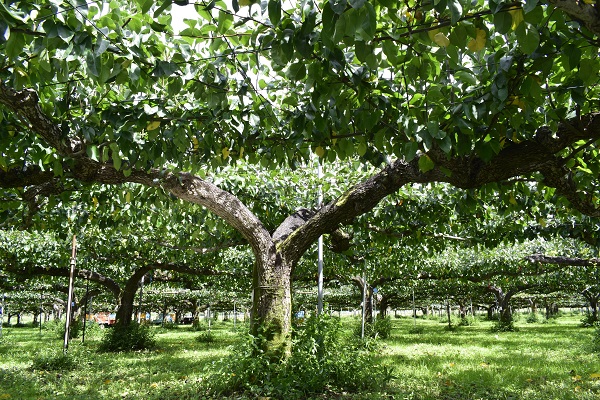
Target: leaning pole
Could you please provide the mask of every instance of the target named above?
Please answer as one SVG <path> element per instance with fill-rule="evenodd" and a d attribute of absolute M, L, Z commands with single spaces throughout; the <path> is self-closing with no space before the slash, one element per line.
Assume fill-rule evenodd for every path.
<path fill-rule="evenodd" d="M 65 332 L 63 348 L 63 353 L 66 354 L 68 347 L 70 334 L 70 330 L 72 309 L 73 294 L 74 278 L 74 272 L 76 261 L 76 237 L 74 234 L 72 242 L 72 254 L 70 264 L 70 268 L 69 287 L 68 291 L 67 312 L 66 320 L 65 325 Z"/>

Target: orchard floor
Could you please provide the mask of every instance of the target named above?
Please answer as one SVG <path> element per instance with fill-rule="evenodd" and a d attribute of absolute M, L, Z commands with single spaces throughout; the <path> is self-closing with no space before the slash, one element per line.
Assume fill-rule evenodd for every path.
<path fill-rule="evenodd" d="M 379 362 L 394 366 L 395 379 L 379 393 L 337 394 L 332 398 L 365 399 L 496 399 L 533 400 L 600 399 L 600 354 L 591 352 L 593 328 L 579 328 L 579 316 L 569 316 L 546 323 L 526 323 L 524 316 L 517 321 L 518 332 L 491 333 L 491 322 L 475 320 L 471 326 L 464 326 L 450 331 L 437 319 L 416 319 L 404 318 L 394 319 L 391 337 L 384 341 L 384 353 Z M 0 399 L 204 399 L 199 387 L 213 363 L 223 357 L 236 357 L 235 350 L 231 351 L 244 327 L 238 326 L 237 333 L 230 322 L 213 323 L 214 343 L 203 343 L 197 339 L 200 334 L 182 326 L 172 329 L 156 328 L 158 349 L 151 351 L 111 354 L 96 353 L 101 334 L 99 329 L 88 332 L 83 345 L 80 338 L 70 343 L 69 352 L 76 361 L 76 369 L 47 371 L 31 369 L 33 359 L 62 353 L 62 343 L 55 332 L 33 328 L 4 328 L 0 340 Z M 358 322 L 350 319 L 345 323 L 349 326 Z"/>

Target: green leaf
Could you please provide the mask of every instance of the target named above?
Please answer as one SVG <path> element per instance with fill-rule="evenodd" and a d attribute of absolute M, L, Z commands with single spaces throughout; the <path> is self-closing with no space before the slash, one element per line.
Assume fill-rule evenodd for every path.
<path fill-rule="evenodd" d="M 359 9 L 357 15 L 359 18 L 359 23 L 358 28 L 355 33 L 358 40 L 371 41 L 374 37 L 376 32 L 377 24 L 377 16 L 375 11 L 373 7 L 370 3 L 366 3 L 365 6 Z"/>
<path fill-rule="evenodd" d="M 418 164 L 421 172 L 425 173 L 431 170 L 435 167 L 435 165 L 433 161 L 427 154 L 422 154 L 419 158 Z"/>
<path fill-rule="evenodd" d="M 98 57 L 104 53 L 108 48 L 110 43 L 106 40 L 100 35 L 96 41 L 96 45 L 94 50 L 94 54 L 97 58 Z"/>
<path fill-rule="evenodd" d="M 359 61 L 364 62 L 366 63 L 369 55 L 373 54 L 373 46 L 369 45 L 368 45 L 363 41 L 357 41 L 355 44 L 355 54 Z"/>
<path fill-rule="evenodd" d="M 232 26 L 233 24 L 233 15 L 229 13 L 223 11 L 219 11 L 217 30 L 218 32 L 223 34 L 227 32 Z"/>
<path fill-rule="evenodd" d="M 348 0 L 348 2 L 352 8 L 358 9 L 364 6 L 366 0 Z"/>
<path fill-rule="evenodd" d="M 324 5 L 324 8 L 322 14 L 322 18 L 323 27 L 321 31 L 321 38 L 325 46 L 332 47 L 334 43 L 334 38 L 337 22 L 340 16 L 334 12 L 329 2 Z"/>
<path fill-rule="evenodd" d="M 94 145 L 90 146 L 89 145 L 86 149 L 86 152 L 91 159 L 95 161 L 99 161 L 99 154 L 98 147 Z"/>
<path fill-rule="evenodd" d="M 306 68 L 304 62 L 298 62 L 300 63 L 295 63 L 289 66 L 286 76 L 293 81 L 298 81 L 303 79 L 306 75 Z"/>
<path fill-rule="evenodd" d="M 6 55 L 10 58 L 14 58 L 18 56 L 22 52 L 25 45 L 25 35 L 19 34 L 12 34 L 8 39 L 5 46 L 6 50 Z"/>
<path fill-rule="evenodd" d="M 0 2 L 0 14 L 3 18 L 4 20 L 8 22 L 9 25 L 13 26 L 18 23 L 25 23 L 25 20 L 21 18 L 18 14 L 7 8 L 3 2 Z"/>
<path fill-rule="evenodd" d="M 502 11 L 498 13 L 494 14 L 494 24 L 496 31 L 501 34 L 506 34 L 511 30 L 512 24 L 512 18 L 510 13 Z"/>
<path fill-rule="evenodd" d="M 100 58 L 91 53 L 90 52 L 86 58 L 86 61 L 87 69 L 90 74 L 95 77 L 100 77 L 101 62 Z"/>
<path fill-rule="evenodd" d="M 357 151 L 358 155 L 362 157 L 363 156 L 366 154 L 367 150 L 367 146 L 365 142 L 363 141 L 362 141 L 358 144 Z"/>
<path fill-rule="evenodd" d="M 141 7 L 140 9 L 142 14 L 147 14 L 150 9 L 155 2 L 154 0 L 144 0 L 139 3 Z"/>
<path fill-rule="evenodd" d="M 595 83 L 598 79 L 598 75 L 600 71 L 600 65 L 598 59 L 581 59 L 579 67 L 579 78 L 583 80 L 584 85 L 589 86 Z"/>
<path fill-rule="evenodd" d="M 119 152 L 120 151 L 114 151 L 113 149 L 112 155 L 113 165 L 116 170 L 120 170 L 122 162 Z"/>
<path fill-rule="evenodd" d="M 441 140 L 437 140 L 437 142 L 439 146 L 442 150 L 445 153 L 449 155 L 452 149 L 452 143 L 449 136 L 444 136 Z"/>
<path fill-rule="evenodd" d="M 528 13 L 534 9 L 537 5 L 539 0 L 526 0 L 525 3 L 524 7 L 523 5 L 523 10 L 525 14 Z"/>
<path fill-rule="evenodd" d="M 539 34 L 535 27 L 528 23 L 522 22 L 517 28 L 515 32 L 517 39 L 517 41 L 523 52 L 527 54 L 531 54 L 538 48 L 540 41 Z"/>
<path fill-rule="evenodd" d="M 451 17 L 451 24 L 453 25 L 457 23 L 460 19 L 462 16 L 463 9 L 461 4 L 460 4 L 459 0 L 448 0 L 448 7 L 450 11 Z"/>
<path fill-rule="evenodd" d="M 54 160 L 53 165 L 53 169 L 55 177 L 56 176 L 62 176 L 63 174 L 63 169 L 61 160 Z"/>
<path fill-rule="evenodd" d="M 428 121 L 427 123 L 427 127 L 429 132 L 431 136 L 432 137 L 436 139 L 442 139 L 447 135 L 444 131 L 439 129 L 439 125 L 437 121 Z"/>
<path fill-rule="evenodd" d="M 157 9 L 156 10 L 153 15 L 154 18 L 158 18 L 162 12 L 168 8 L 172 3 L 172 0 L 164 0 L 161 6 Z"/>
<path fill-rule="evenodd" d="M 458 47 L 463 48 L 466 44 L 467 38 L 468 36 L 466 28 L 461 24 L 454 26 L 448 38 L 451 44 Z"/>
<path fill-rule="evenodd" d="M 269 0 L 268 7 L 268 12 L 269 18 L 273 26 L 277 26 L 279 23 L 281 19 L 281 12 L 282 8 L 281 4 L 281 0 Z"/>
<path fill-rule="evenodd" d="M 403 153 L 405 161 L 408 162 L 412 161 L 415 157 L 419 148 L 419 144 L 415 141 L 408 141 L 410 142 L 406 142 L 403 146 Z"/>
<path fill-rule="evenodd" d="M 334 13 L 340 15 L 345 11 L 347 5 L 347 1 L 345 0 L 329 0 L 328 3 Z"/>
<path fill-rule="evenodd" d="M 580 62 L 582 53 L 580 49 L 576 46 L 563 46 L 562 51 L 562 56 L 563 62 L 567 64 L 564 68 L 573 69 L 577 68 Z"/>

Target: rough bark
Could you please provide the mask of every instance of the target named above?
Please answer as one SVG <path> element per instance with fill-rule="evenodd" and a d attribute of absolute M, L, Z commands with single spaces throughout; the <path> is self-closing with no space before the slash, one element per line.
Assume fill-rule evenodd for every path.
<path fill-rule="evenodd" d="M 588 4 L 584 1 L 572 0 L 549 0 L 548 3 L 561 10 L 573 18 L 581 23 L 596 35 L 600 35 L 600 12 L 597 4 Z"/>
<path fill-rule="evenodd" d="M 291 351 L 291 274 L 294 263 L 286 261 L 282 254 L 276 251 L 274 242 L 272 248 L 264 254 L 258 254 L 253 271 L 253 298 L 251 316 L 251 332 L 257 339 L 259 347 L 265 354 L 274 360 L 287 357 Z"/>

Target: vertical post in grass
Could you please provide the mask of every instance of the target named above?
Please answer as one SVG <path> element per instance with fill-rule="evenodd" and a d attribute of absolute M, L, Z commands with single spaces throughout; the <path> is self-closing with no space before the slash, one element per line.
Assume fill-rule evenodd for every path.
<path fill-rule="evenodd" d="M 323 311 L 323 236 L 318 237 L 318 296 L 317 315 L 320 315 Z M 323 173 L 320 158 L 318 161 L 318 177 L 319 181 L 318 188 L 318 194 L 317 209 L 320 209 L 322 207 L 323 199 L 321 180 L 323 176 Z"/>
<path fill-rule="evenodd" d="M 5 293 L 3 293 L 2 296 L 2 300 L 0 303 L 0 339 L 2 336 L 2 332 L 3 320 L 5 301 Z"/>
<path fill-rule="evenodd" d="M 77 244 L 75 235 L 73 235 L 72 246 L 72 254 L 70 264 L 70 270 L 69 285 L 68 294 L 67 313 L 65 325 L 65 332 L 63 348 L 63 353 L 66 354 L 68 347 L 69 339 L 70 335 L 71 319 L 72 307 L 73 295 L 74 273 L 75 266 L 76 262 L 76 248 Z"/>
<path fill-rule="evenodd" d="M 143 295 L 144 279 L 145 276 L 142 276 L 140 283 L 140 290 L 139 303 L 138 310 L 137 323 L 140 324 L 141 322 L 142 303 L 143 299 Z"/>
<path fill-rule="evenodd" d="M 416 311 L 415 298 L 415 294 L 414 289 L 413 287 L 412 293 L 412 297 L 413 311 L 413 315 L 414 327 L 416 327 Z"/>
<path fill-rule="evenodd" d="M 234 299 L 233 306 L 233 323 L 234 331 L 236 328 L 236 323 L 237 317 L 236 304 Z"/>
<path fill-rule="evenodd" d="M 208 332 L 210 332 L 211 328 L 211 316 L 210 303 L 207 308 L 208 325 Z"/>
<path fill-rule="evenodd" d="M 448 328 L 451 329 L 452 329 L 451 318 L 451 313 L 450 300 L 448 297 L 447 301 L 446 310 L 447 310 L 447 314 Z"/>
<path fill-rule="evenodd" d="M 361 339 L 364 339 L 365 327 L 365 322 L 366 300 L 366 292 L 367 288 L 366 277 L 366 259 L 365 257 L 363 276 L 363 292 L 362 307 L 362 311 L 361 332 Z"/>
<path fill-rule="evenodd" d="M 372 304 L 373 306 L 373 313 L 372 317 L 374 321 L 375 320 L 377 316 L 377 311 L 376 306 L 378 289 L 377 288 L 373 288 Z"/>
<path fill-rule="evenodd" d="M 40 296 L 40 302 L 39 325 L 39 332 L 41 336 L 42 331 L 42 327 L 43 309 L 43 294 L 41 291 Z"/>

